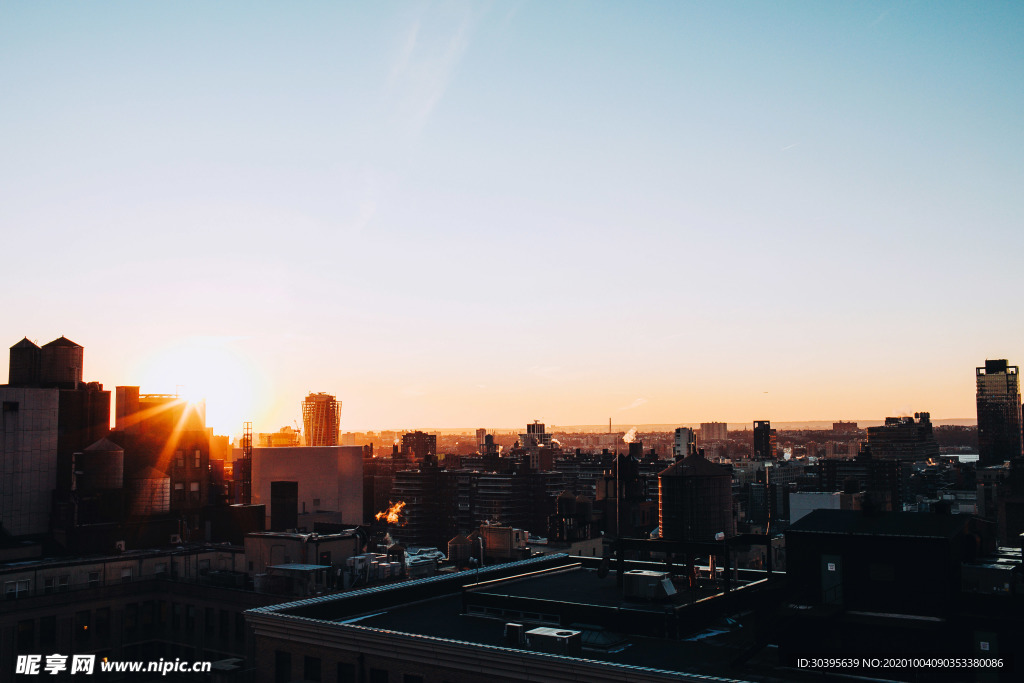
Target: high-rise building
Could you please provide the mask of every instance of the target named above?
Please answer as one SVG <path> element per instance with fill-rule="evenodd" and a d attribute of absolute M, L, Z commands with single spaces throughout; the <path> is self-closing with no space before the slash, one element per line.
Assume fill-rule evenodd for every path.
<path fill-rule="evenodd" d="M 934 436 L 929 412 L 915 413 L 914 417 L 887 417 L 884 425 L 867 428 L 867 442 L 873 457 L 880 459 L 895 459 L 909 461 L 923 461 L 939 457 L 939 447 Z"/>
<path fill-rule="evenodd" d="M 984 465 L 997 465 L 1022 456 L 1022 422 L 1021 399 L 1018 370 L 1018 366 L 1009 366 L 1006 359 L 986 360 L 985 366 L 976 368 L 978 437 L 979 441 L 979 464 Z"/>
<path fill-rule="evenodd" d="M 527 424 L 527 432 L 519 435 L 520 446 L 524 449 L 535 449 L 544 446 L 550 446 L 552 441 L 553 435 L 545 431 L 545 424 L 535 420 L 533 424 Z"/>
<path fill-rule="evenodd" d="M 403 434 L 401 441 L 401 449 L 406 458 L 415 462 L 420 462 L 426 464 L 436 464 L 437 460 L 437 436 L 420 431 Z"/>
<path fill-rule="evenodd" d="M 673 455 L 676 460 L 680 460 L 696 452 L 696 436 L 693 429 L 683 427 L 675 428 L 673 447 Z"/>
<path fill-rule="evenodd" d="M 758 460 L 771 460 L 776 458 L 776 430 L 772 429 L 769 421 L 765 420 L 753 422 L 753 459 Z"/>
<path fill-rule="evenodd" d="M 712 441 L 724 441 L 728 439 L 727 430 L 727 423 L 720 422 L 700 423 L 700 438 L 702 443 L 706 443 Z"/>
<path fill-rule="evenodd" d="M 310 393 L 303 402 L 303 418 L 305 433 L 305 445 L 317 447 L 338 445 L 338 433 L 340 422 L 340 413 L 341 403 L 332 395 L 324 393 Z"/>

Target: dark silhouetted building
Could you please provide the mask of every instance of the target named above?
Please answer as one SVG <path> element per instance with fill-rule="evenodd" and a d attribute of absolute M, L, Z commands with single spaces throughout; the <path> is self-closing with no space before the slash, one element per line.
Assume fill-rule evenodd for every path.
<path fill-rule="evenodd" d="M 996 465 L 1022 456 L 1022 414 L 1018 367 L 1009 365 L 1005 359 L 997 360 L 986 360 L 985 366 L 976 368 L 978 437 L 979 441 L 979 461 L 981 465 Z"/>
<path fill-rule="evenodd" d="M 772 429 L 769 421 L 764 420 L 753 422 L 753 459 L 758 460 L 771 460 L 777 458 L 776 435 L 776 430 Z"/>
<path fill-rule="evenodd" d="M 0 529 L 11 535 L 43 534 L 51 529 L 51 506 L 65 504 L 73 485 L 73 454 L 102 439 L 109 433 L 110 395 L 98 382 L 82 382 L 84 348 L 61 336 L 40 348 L 26 338 L 10 348 L 9 384 L 0 387 L 0 430 Z"/>
<path fill-rule="evenodd" d="M 787 576 L 791 602 L 784 607 L 777 623 L 780 651 L 785 662 L 790 656 L 826 652 L 832 657 L 899 656 L 927 657 L 998 656 L 1014 652 L 1024 629 L 1019 618 L 1020 597 L 1017 591 L 1020 555 L 1007 556 L 996 548 L 994 525 L 973 516 L 944 513 L 876 512 L 820 509 L 810 512 L 786 531 Z M 994 671 L 989 679 L 968 675 L 969 680 L 1019 680 L 1019 671 Z M 930 680 L 966 680 L 962 675 L 926 677 Z"/>
<path fill-rule="evenodd" d="M 915 413 L 914 417 L 886 417 L 884 425 L 867 428 L 867 439 L 873 458 L 884 460 L 922 461 L 939 457 L 939 447 L 934 436 L 929 412 Z"/>
<path fill-rule="evenodd" d="M 437 456 L 437 435 L 416 431 L 415 432 L 407 433 L 402 436 L 402 451 L 406 458 L 413 462 L 423 462 L 436 464 Z"/>
<path fill-rule="evenodd" d="M 661 537 L 666 540 L 711 541 L 721 532 L 727 537 L 735 535 L 732 494 L 732 476 L 728 469 L 710 462 L 700 453 L 689 456 L 668 467 L 658 475 L 659 487 L 659 518 Z"/>

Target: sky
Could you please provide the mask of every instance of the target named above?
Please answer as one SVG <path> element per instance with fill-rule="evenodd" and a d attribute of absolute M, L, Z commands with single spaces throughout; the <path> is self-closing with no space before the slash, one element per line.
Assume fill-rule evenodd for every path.
<path fill-rule="evenodd" d="M 929 410 L 934 418 L 974 417 L 974 369 L 988 357 L 1023 364 L 1024 166 L 1024 6 L 1007 2 L 438 2 L 299 2 L 1 2 L 0 9 L 0 225 L 5 286 L 0 339 L 49 341 L 63 334 L 85 347 L 85 379 L 144 391 L 206 396 L 208 421 L 218 433 L 237 434 L 246 419 L 260 432 L 294 424 L 306 393 L 326 391 L 342 400 L 342 430 L 517 426 L 536 419 L 552 424 L 617 424 L 869 419 Z"/>

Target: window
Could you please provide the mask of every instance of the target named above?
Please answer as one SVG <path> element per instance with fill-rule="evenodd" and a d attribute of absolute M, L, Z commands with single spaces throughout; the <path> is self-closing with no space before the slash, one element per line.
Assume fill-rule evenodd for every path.
<path fill-rule="evenodd" d="M 184 468 L 185 464 L 184 459 L 184 450 L 177 450 L 175 453 L 175 466 L 178 468 Z"/>
<path fill-rule="evenodd" d="M 205 631 L 207 635 L 212 635 L 215 633 L 216 625 L 216 609 L 208 606 L 205 610 Z"/>
<path fill-rule="evenodd" d="M 275 652 L 275 670 L 274 679 L 275 683 L 288 683 L 291 679 L 291 656 L 289 652 L 279 650 Z"/>
<path fill-rule="evenodd" d="M 95 629 L 98 638 L 107 638 L 110 634 L 110 607 L 104 607 L 96 609 L 95 622 Z"/>
<path fill-rule="evenodd" d="M 322 681 L 321 672 L 321 661 L 319 658 L 308 656 L 304 656 L 304 680 L 316 683 Z"/>
<path fill-rule="evenodd" d="M 56 577 L 45 577 L 44 580 L 44 594 L 50 594 L 56 591 Z"/>
<path fill-rule="evenodd" d="M 385 670 L 370 668 L 370 683 L 389 683 L 389 674 L 387 670 Z"/>
<path fill-rule="evenodd" d="M 201 456 L 202 458 L 201 450 L 197 449 L 194 452 L 194 469 L 201 469 Z"/>
<path fill-rule="evenodd" d="M 127 567 L 121 569 L 120 575 L 122 583 L 130 583 L 132 579 L 132 569 Z"/>
<path fill-rule="evenodd" d="M 199 500 L 200 494 L 200 484 L 197 480 L 189 483 L 189 487 L 190 493 L 189 497 L 191 501 L 195 502 Z"/>
<path fill-rule="evenodd" d="M 184 500 L 184 483 L 180 482 L 175 482 L 174 485 L 173 499 L 179 502 Z"/>
<path fill-rule="evenodd" d="M 321 499 L 317 498 L 313 498 L 313 504 L 314 508 L 319 509 L 319 508 L 321 504 Z"/>
<path fill-rule="evenodd" d="M 230 628 L 229 624 L 230 620 L 230 616 L 228 610 L 221 609 L 219 613 L 219 636 L 226 640 L 229 636 Z"/>
<path fill-rule="evenodd" d="M 165 562 L 155 564 L 154 571 L 155 575 L 160 576 L 165 575 L 167 572 L 168 564 Z"/>
<path fill-rule="evenodd" d="M 173 603 L 171 611 L 171 628 L 176 631 L 181 628 L 182 605 L 179 603 Z"/>
<path fill-rule="evenodd" d="M 89 631 L 91 624 L 91 613 L 87 610 L 76 612 L 75 621 L 75 628 L 76 640 L 79 642 L 87 641 L 91 635 Z"/>
<path fill-rule="evenodd" d="M 58 592 L 67 592 L 69 589 L 70 580 L 70 576 L 71 575 L 68 574 L 57 577 L 57 588 Z"/>
<path fill-rule="evenodd" d="M 138 623 L 138 604 L 127 604 L 125 608 L 123 619 L 123 628 L 126 636 L 130 635 L 134 636 Z"/>
<path fill-rule="evenodd" d="M 16 639 L 17 651 L 22 653 L 31 651 L 34 647 L 34 620 L 25 620 L 17 622 L 17 634 Z"/>
<path fill-rule="evenodd" d="M 30 592 L 30 580 L 21 580 L 19 581 L 11 581 L 5 582 L 5 589 L 4 587 L 5 598 L 9 600 L 27 596 Z"/>
<path fill-rule="evenodd" d="M 47 616 L 41 617 L 39 623 L 39 638 L 41 648 L 48 651 L 56 645 L 56 615 Z"/>
<path fill-rule="evenodd" d="M 343 662 L 339 662 L 337 666 L 337 679 L 338 683 L 357 683 L 355 667 L 354 663 Z"/>
<path fill-rule="evenodd" d="M 88 573 L 88 584 L 90 588 L 94 588 L 99 586 L 101 582 L 100 577 L 100 572 L 96 571 L 92 571 Z"/>
<path fill-rule="evenodd" d="M 144 632 L 148 632 L 152 631 L 155 625 L 155 605 L 154 601 L 147 601 L 141 604 L 141 626 Z"/>
<path fill-rule="evenodd" d="M 244 640 L 245 634 L 245 620 L 243 614 L 240 612 L 235 612 L 235 638 L 239 640 Z"/>

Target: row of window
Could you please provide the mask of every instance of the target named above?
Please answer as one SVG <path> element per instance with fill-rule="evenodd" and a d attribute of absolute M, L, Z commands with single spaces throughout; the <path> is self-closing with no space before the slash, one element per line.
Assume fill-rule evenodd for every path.
<path fill-rule="evenodd" d="M 5 581 L 4 586 L 4 597 L 9 600 L 32 595 L 32 583 L 30 579 L 20 579 L 22 580 Z M 70 573 L 57 576 L 45 577 L 43 585 L 43 594 L 49 594 L 68 591 L 70 586 Z M 88 586 L 92 588 L 99 587 L 101 583 L 101 572 L 91 570 L 88 574 Z M 121 568 L 121 582 L 126 583 L 132 581 L 132 568 Z"/>
<path fill-rule="evenodd" d="M 191 461 L 194 469 L 202 469 L 202 453 L 200 449 L 195 449 Z M 175 467 L 180 468 L 184 468 L 186 459 L 185 452 L 184 450 L 177 450 L 175 453 Z"/>

